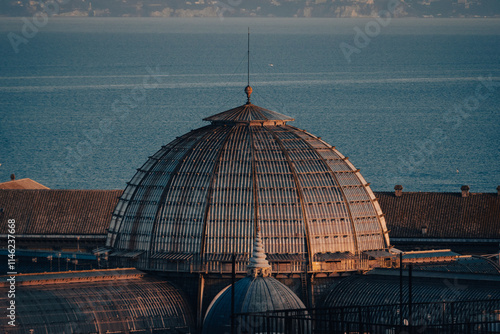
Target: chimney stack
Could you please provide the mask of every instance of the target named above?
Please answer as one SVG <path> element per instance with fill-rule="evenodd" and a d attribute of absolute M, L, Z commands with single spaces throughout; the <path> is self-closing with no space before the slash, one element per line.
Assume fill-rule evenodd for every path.
<path fill-rule="evenodd" d="M 463 185 L 461 188 L 462 193 L 462 197 L 464 198 L 469 196 L 469 191 L 470 189 L 468 185 Z"/>
<path fill-rule="evenodd" d="M 395 191 L 395 196 L 397 197 L 401 197 L 402 195 L 403 186 L 401 185 L 397 185 L 394 187 Z"/>
<path fill-rule="evenodd" d="M 422 235 L 425 235 L 423 236 L 427 235 L 428 228 L 425 224 L 423 227 L 422 225 Z"/>
<path fill-rule="evenodd" d="M 15 174 L 11 174 L 10 177 L 11 181 L 14 181 L 15 179 Z"/>

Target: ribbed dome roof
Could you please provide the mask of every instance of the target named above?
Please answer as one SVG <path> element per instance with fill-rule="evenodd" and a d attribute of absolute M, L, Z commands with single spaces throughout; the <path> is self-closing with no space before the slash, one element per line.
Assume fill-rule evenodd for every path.
<path fill-rule="evenodd" d="M 107 245 L 115 249 L 115 254 L 124 257 L 138 257 L 157 261 L 138 262 L 137 267 L 145 269 L 167 270 L 168 261 L 184 261 L 187 267 L 171 266 L 177 270 L 193 270 L 192 264 L 203 266 L 205 270 L 211 271 L 210 264 L 227 261 L 229 254 L 236 253 L 243 264 L 248 258 L 257 226 L 261 226 L 264 248 L 270 262 L 292 260 L 311 264 L 329 259 L 328 254 L 341 252 L 340 258 L 347 258 L 367 250 L 388 249 L 389 243 L 386 226 L 381 210 L 371 189 L 359 172 L 342 153 L 315 136 L 285 123 L 293 118 L 249 104 L 206 118 L 211 124 L 183 135 L 162 148 L 148 159 L 128 184 L 113 214 L 109 229 Z"/>

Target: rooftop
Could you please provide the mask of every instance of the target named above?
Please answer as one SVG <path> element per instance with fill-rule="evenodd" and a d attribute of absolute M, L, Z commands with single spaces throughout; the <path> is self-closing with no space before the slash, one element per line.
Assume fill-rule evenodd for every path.
<path fill-rule="evenodd" d="M 377 197 L 386 217 L 391 238 L 456 238 L 479 239 L 500 239 L 500 196 L 496 193 L 471 193 L 466 197 L 462 197 L 461 193 L 429 192 L 403 192 L 400 197 L 396 197 L 393 192 L 376 192 Z"/>
<path fill-rule="evenodd" d="M 13 180 L 1 183 L 0 184 L 0 189 L 51 189 L 33 180 L 28 178 L 23 178 L 25 179 Z"/>
<path fill-rule="evenodd" d="M 29 275 L 21 274 L 16 276 L 16 283 L 23 286 L 16 290 L 16 327 L 9 326 L 5 320 L 0 323 L 0 332 L 20 334 L 31 333 L 147 333 L 154 327 L 158 333 L 193 333 L 195 327 L 191 310 L 181 291 L 169 283 L 142 273 L 132 268 L 94 271 L 45 273 Z M 6 306 L 9 302 L 7 293 L 0 295 L 0 302 Z M 2 284 L 9 284 L 4 277 Z"/>
<path fill-rule="evenodd" d="M 231 122 L 254 123 L 259 123 L 269 121 L 280 121 L 281 124 L 287 121 L 294 121 L 294 119 L 288 116 L 263 108 L 250 103 L 228 110 L 203 119 L 206 121 L 217 122 Z"/>
<path fill-rule="evenodd" d="M 16 234 L 19 238 L 25 235 L 105 235 L 113 209 L 116 205 L 118 198 L 122 192 L 121 190 L 14 190 L 0 190 L 0 231 L 7 231 L 7 224 L 9 219 L 16 219 Z"/>

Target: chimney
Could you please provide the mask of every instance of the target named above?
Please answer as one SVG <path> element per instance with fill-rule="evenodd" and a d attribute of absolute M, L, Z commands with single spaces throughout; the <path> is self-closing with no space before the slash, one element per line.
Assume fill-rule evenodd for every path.
<path fill-rule="evenodd" d="M 426 225 L 422 226 L 422 235 L 424 235 L 424 237 L 427 233 L 428 229 Z"/>
<path fill-rule="evenodd" d="M 15 179 L 15 174 L 11 174 L 10 177 L 11 181 L 14 181 Z"/>
<path fill-rule="evenodd" d="M 469 191 L 470 189 L 468 185 L 463 185 L 461 188 L 462 193 L 462 197 L 464 198 L 469 196 Z"/>
<path fill-rule="evenodd" d="M 497 195 L 500 196 L 500 185 L 498 186 L 497 186 L 496 190 L 497 188 Z"/>
<path fill-rule="evenodd" d="M 402 195 L 403 186 L 401 185 L 397 185 L 394 187 L 395 191 L 395 196 L 397 197 L 401 197 Z"/>

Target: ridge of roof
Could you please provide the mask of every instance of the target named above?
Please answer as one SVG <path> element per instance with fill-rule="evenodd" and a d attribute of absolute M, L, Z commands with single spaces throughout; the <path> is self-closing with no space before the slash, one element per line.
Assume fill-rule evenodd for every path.
<path fill-rule="evenodd" d="M 402 191 L 402 196 L 409 195 L 424 194 L 429 195 L 429 194 L 450 195 L 456 195 L 460 197 L 462 197 L 461 192 L 450 192 L 430 191 L 404 191 L 403 193 Z M 469 195 L 493 195 L 497 196 L 498 194 L 495 192 L 469 192 Z M 394 195 L 394 191 L 374 191 L 375 194 L 389 195 L 396 196 Z"/>
<path fill-rule="evenodd" d="M 0 183 L 0 189 L 51 189 L 29 178 L 22 178 L 24 179 L 13 180 L 5 182 Z"/>

